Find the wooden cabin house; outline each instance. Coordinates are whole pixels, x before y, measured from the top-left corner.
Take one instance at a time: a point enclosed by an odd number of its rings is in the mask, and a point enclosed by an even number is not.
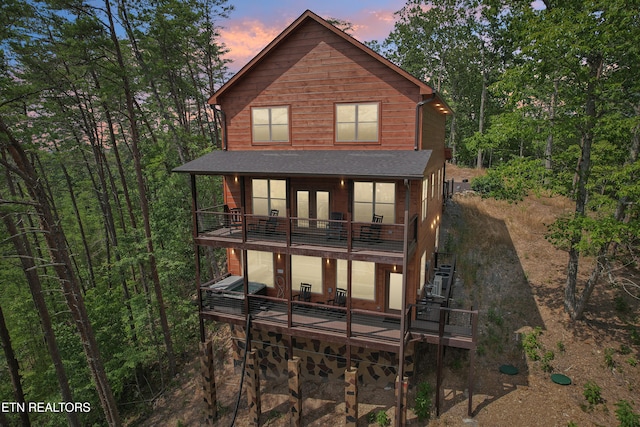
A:
[[[261,376],[267,379],[287,374],[287,361],[298,356],[302,361],[302,376],[342,377],[347,369],[356,369],[359,380],[389,384],[412,373],[415,341],[438,343],[438,324],[447,305],[455,268],[453,256],[438,253],[445,166],[445,121],[452,112],[432,88],[313,13],[307,10],[209,99],[222,129],[222,147],[175,170],[190,175],[193,192],[193,236],[196,246],[201,325],[210,320],[232,324],[241,357],[248,324],[251,332],[250,348],[257,350]],[[210,277],[203,258],[212,247],[226,250],[228,277]],[[456,333],[441,331],[440,337],[450,335],[445,345],[473,346],[471,326]],[[205,183],[213,176],[221,177],[225,199],[215,207]]]

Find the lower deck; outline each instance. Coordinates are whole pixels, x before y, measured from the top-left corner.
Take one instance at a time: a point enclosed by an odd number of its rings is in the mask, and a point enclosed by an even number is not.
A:
[[[467,349],[475,348],[478,311],[453,309],[445,307],[441,302],[424,300],[417,304],[409,305],[403,326],[401,314],[385,313],[299,301],[291,301],[260,295],[249,295],[248,303],[252,329],[268,331],[293,337],[306,337],[334,343],[345,344],[394,352],[398,352],[400,346],[408,341],[424,341],[436,344],[442,341],[443,345]],[[216,311],[205,306],[201,312],[202,318],[238,325],[246,325],[246,309],[243,303],[238,306]],[[404,325],[406,333],[401,332]]]

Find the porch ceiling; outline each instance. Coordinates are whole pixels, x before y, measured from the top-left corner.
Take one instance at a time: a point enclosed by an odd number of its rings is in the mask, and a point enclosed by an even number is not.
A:
[[[214,151],[174,169],[174,172],[202,175],[230,175],[290,177],[295,176],[317,176],[343,178],[423,179],[432,151],[386,150],[272,150],[270,151]]]

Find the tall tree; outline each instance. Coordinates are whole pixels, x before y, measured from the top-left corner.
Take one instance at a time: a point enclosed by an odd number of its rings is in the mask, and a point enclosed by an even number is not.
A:
[[[9,332],[6,324],[4,314],[0,305],[0,345],[2,346],[6,361],[9,368],[9,372],[14,393],[15,401],[20,404],[25,405],[25,397],[21,381],[20,368],[13,349]],[[27,411],[20,411],[21,422],[24,427],[28,427],[31,425],[28,413]]]
[[[109,426],[117,426],[121,425],[120,417],[117,406],[106,375],[92,327],[88,317],[81,291],[81,287],[75,274],[66,239],[58,219],[52,211],[50,198],[32,162],[20,143],[14,136],[4,120],[0,116],[0,131],[5,137],[0,147],[8,153],[13,163],[3,160],[2,164],[23,180],[40,218],[40,226],[45,238],[51,259],[51,263],[60,283],[69,309],[72,315],[81,338],[86,358]]]
[[[455,120],[450,123],[450,134],[456,137],[450,142],[457,158],[461,163],[476,164],[481,167],[483,163],[482,147],[473,147],[474,152],[470,152],[463,141],[477,132],[481,134],[485,131],[485,118],[492,105],[487,89],[495,77],[502,63],[497,45],[493,40],[492,34],[496,31],[495,8],[488,7],[475,0],[408,0],[405,6],[396,13],[397,19],[394,29],[384,43],[382,51],[387,57],[417,77],[426,81],[449,102],[456,112]]]
[[[562,218],[551,230],[550,239],[566,248],[568,253],[567,278],[565,286],[564,306],[573,320],[581,318],[591,294],[612,255],[610,249],[615,241],[628,242],[637,221],[637,213],[620,215],[620,203],[627,207],[624,194],[636,193],[634,180],[614,178],[610,168],[625,168],[633,178],[637,176],[637,150],[634,143],[638,120],[636,92],[638,76],[638,53],[634,42],[638,37],[638,1],[632,8],[627,1],[581,1],[558,2],[547,0],[543,8],[535,9],[528,4],[509,4],[509,29],[518,47],[513,66],[509,71],[510,78],[516,77],[526,87],[539,89],[525,95],[521,90],[515,102],[523,101],[520,106],[528,104],[549,105],[547,118],[553,121],[553,145],[561,144],[563,151],[557,155],[554,168],[561,180],[563,165],[572,165],[573,177],[565,180],[575,201],[575,209],[571,218]],[[589,278],[582,288],[578,283],[578,270],[582,255],[595,254],[596,261]],[[619,89],[627,85],[628,92]]]

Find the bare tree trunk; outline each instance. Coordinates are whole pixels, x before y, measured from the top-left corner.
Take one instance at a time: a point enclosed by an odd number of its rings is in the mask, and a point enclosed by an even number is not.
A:
[[[558,91],[558,81],[556,78],[554,81],[554,92],[552,93],[551,100],[549,108],[549,132],[545,148],[545,169],[547,172],[547,179],[546,177],[547,184],[550,179],[550,175],[552,172],[553,163],[552,162],[552,153],[554,136],[555,110]]]
[[[587,189],[591,166],[591,150],[594,136],[593,132],[596,118],[596,102],[595,83],[600,74],[602,63],[602,57],[597,55],[588,59],[591,77],[586,90],[586,102],[585,109],[587,121],[582,133],[582,146],[581,155],[576,175],[576,184],[575,193],[576,201],[574,215],[575,220],[584,217],[588,194]],[[574,321],[582,317],[583,311],[578,311],[576,295],[577,287],[577,278],[580,254],[577,246],[581,240],[582,235],[581,230],[575,230],[574,235],[570,240],[569,256],[564,304],[566,310]],[[586,305],[586,299],[581,303]]]
[[[45,342],[54,366],[58,383],[60,388],[61,396],[64,401],[74,401],[62,359],[58,348],[57,343],[48,309],[45,300],[40,280],[34,260],[33,255],[29,241],[26,236],[26,231],[23,227],[19,230],[14,221],[7,215],[2,218],[8,231],[12,242],[20,259],[23,270],[25,274],[35,308],[38,314]],[[80,426],[81,424],[77,414],[72,411],[66,414],[70,426]]]
[[[176,369],[176,363],[168,321],[156,263],[149,217],[148,201],[147,201],[141,162],[141,155],[139,149],[139,138],[134,99],[125,70],[125,66],[116,32],[111,9],[110,0],[105,0],[105,10],[109,21],[110,35],[114,46],[118,64],[121,70],[125,100],[131,135],[131,144],[139,195],[148,256],[148,261],[156,298],[158,305],[160,321],[164,337],[167,354],[170,375],[174,377]]]
[[[1,306],[0,307],[0,343],[4,351],[6,360],[10,375],[12,384],[15,401],[23,405],[25,404],[25,397],[21,382],[21,378],[19,370],[19,365],[14,353],[9,333]],[[31,426],[27,410],[19,412],[22,425],[25,427],[29,427]]]
[[[6,148],[16,165],[4,164],[23,179],[39,215],[41,226],[49,251],[52,264],[61,285],[66,302],[77,327],[91,374],[95,384],[104,412],[107,423],[111,426],[121,426],[121,421],[117,406],[104,369],[94,332],[91,325],[80,289],[80,284],[75,274],[64,233],[52,210],[50,201],[40,178],[25,152],[1,118],[0,119],[0,131],[7,136]]]
[[[479,133],[482,135],[484,132],[485,111],[485,107],[487,95],[487,74],[485,65],[484,50],[484,45],[481,50],[481,54],[482,58],[481,62],[482,72],[482,86],[480,107],[479,116]],[[483,166],[483,154],[482,149],[478,149],[477,158],[477,163],[476,167],[480,170]]]

